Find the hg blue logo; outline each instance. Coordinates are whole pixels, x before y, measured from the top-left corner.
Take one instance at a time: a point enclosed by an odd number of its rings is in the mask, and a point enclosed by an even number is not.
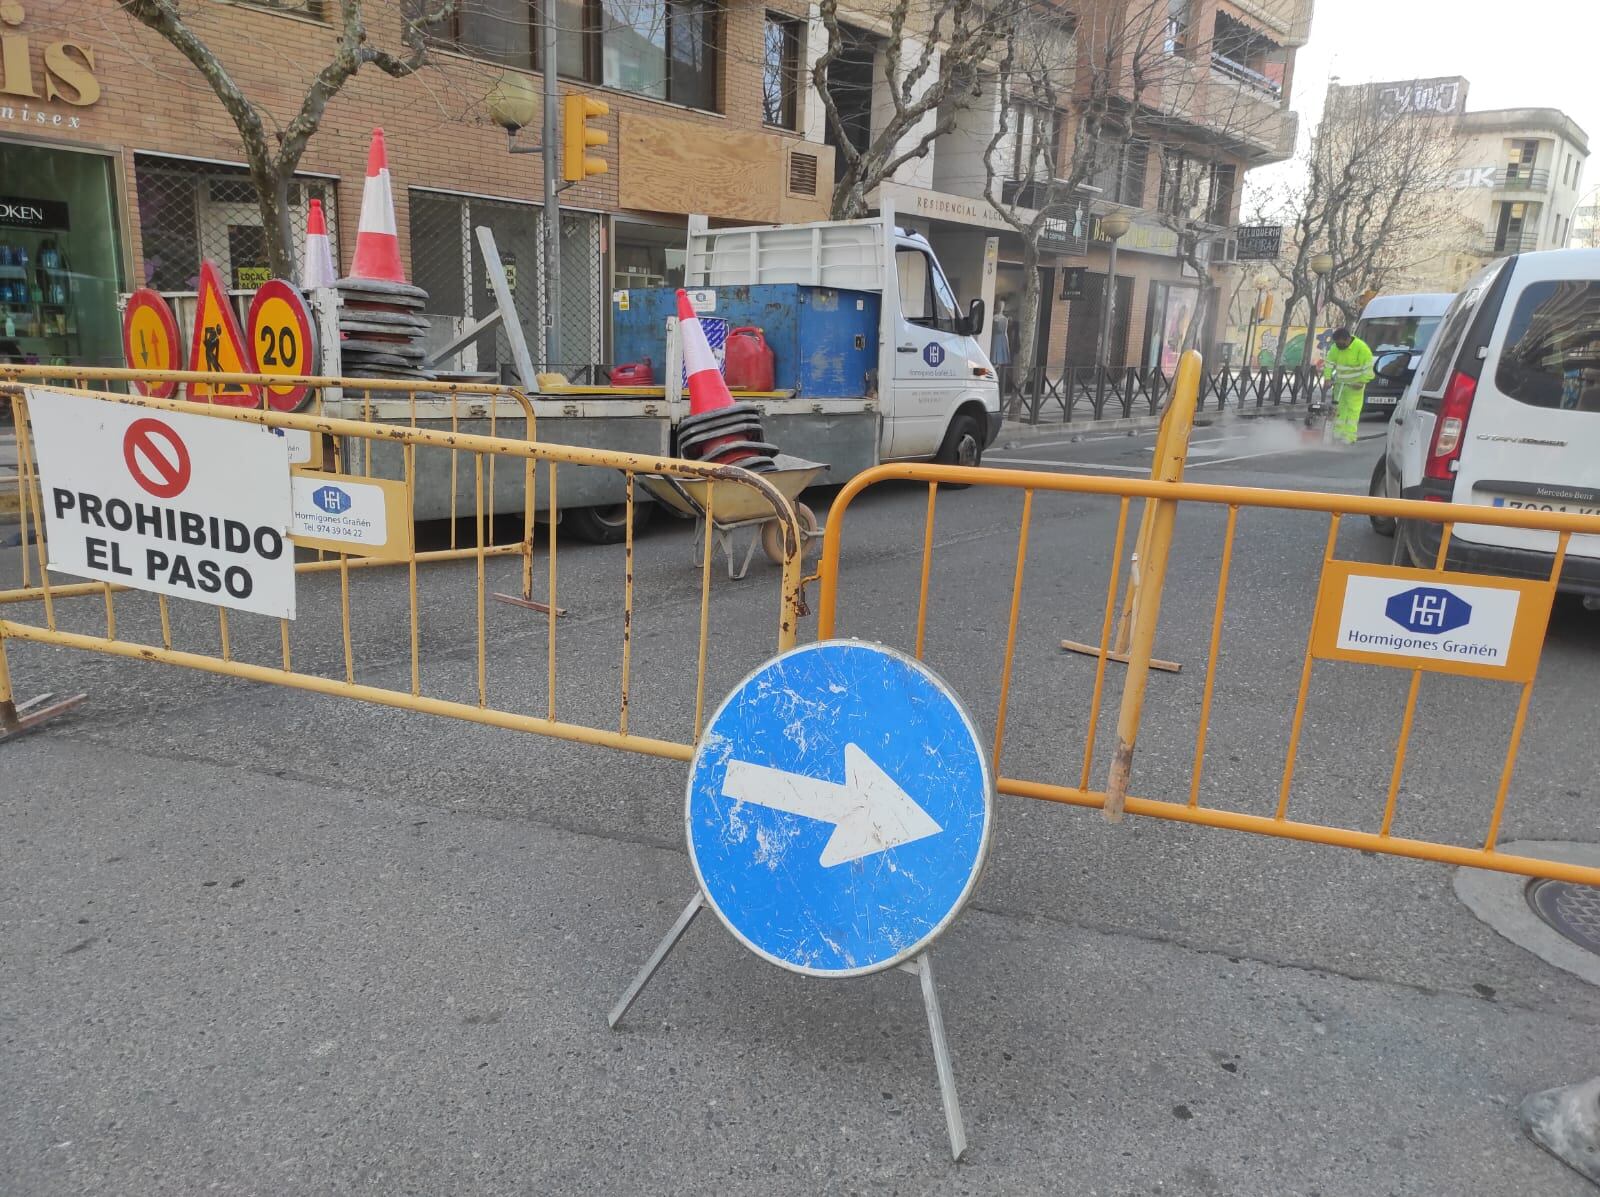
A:
[[[1471,618],[1472,606],[1449,590],[1435,587],[1417,587],[1395,595],[1388,599],[1385,610],[1389,619],[1412,633],[1427,634],[1440,634],[1452,631],[1466,625]]]
[[[338,486],[326,485],[317,489],[313,495],[313,502],[321,510],[330,514],[342,514],[352,506],[352,497]]]
[[[924,347],[922,355],[927,365],[931,367],[937,367],[941,365],[946,355],[942,345],[936,342],[931,342]]]

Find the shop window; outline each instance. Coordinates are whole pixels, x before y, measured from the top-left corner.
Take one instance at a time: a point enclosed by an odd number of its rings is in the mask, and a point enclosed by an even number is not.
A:
[[[117,296],[124,288],[116,186],[110,160],[102,155],[0,142],[0,175],[6,195],[0,197],[0,362],[122,366]]]
[[[412,189],[408,195],[412,280],[428,292],[429,347],[436,349],[455,340],[466,327],[495,310],[496,302],[476,229],[484,226],[491,230],[510,289],[517,317],[537,369],[556,369],[577,380],[591,377],[601,354],[599,218],[585,213],[562,213],[562,320],[559,362],[546,359],[541,299],[542,253],[539,205]],[[466,371],[476,371],[507,383],[518,382],[509,342],[498,324],[478,336],[455,362]]]
[[[768,125],[792,130],[798,127],[803,28],[802,21],[769,12],[765,17],[763,68],[763,120]]]
[[[252,289],[271,277],[267,254],[267,240],[254,186],[244,168],[141,155],[135,157],[135,176],[144,277],[141,282],[163,292],[195,291],[202,257],[216,262],[230,288]],[[334,182],[322,179],[298,176],[289,187],[290,223],[295,261],[303,259],[305,226],[311,199],[321,200],[335,261],[339,260]]]

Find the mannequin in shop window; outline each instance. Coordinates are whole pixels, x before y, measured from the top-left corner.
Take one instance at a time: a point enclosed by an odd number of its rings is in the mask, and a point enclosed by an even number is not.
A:
[[[997,303],[992,323],[990,359],[996,371],[1000,399],[1003,407],[1010,387],[1012,355],[1010,337],[1011,320],[1008,313],[1006,301],[1002,300]]]

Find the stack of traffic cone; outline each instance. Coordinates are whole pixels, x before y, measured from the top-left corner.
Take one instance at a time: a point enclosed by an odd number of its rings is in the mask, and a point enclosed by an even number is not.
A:
[[[423,313],[428,297],[427,292],[407,282],[401,265],[384,136],[381,128],[374,130],[370,148],[359,226],[350,276],[337,282],[342,304],[340,313],[341,353],[345,374],[367,377],[432,380],[437,375],[421,366],[426,355],[424,341],[430,324]]]
[[[312,199],[309,206],[302,273],[302,286],[307,289],[331,287],[336,284],[337,268],[333,260],[322,207],[320,199]]]
[[[690,401],[690,413],[678,427],[678,453],[685,458],[735,465],[766,473],[776,468],[774,457],[779,448],[764,441],[759,409],[749,403],[735,403],[720,372],[700,322],[684,289],[677,292],[679,327]]]

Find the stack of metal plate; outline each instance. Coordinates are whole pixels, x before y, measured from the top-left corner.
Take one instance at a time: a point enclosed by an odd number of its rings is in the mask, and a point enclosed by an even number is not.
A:
[[[409,283],[360,278],[344,278],[335,283],[341,298],[339,318],[342,371],[345,376],[432,381],[437,375],[423,366],[426,353],[424,344],[429,324],[424,312],[428,296],[426,291]]]
[[[774,458],[779,451],[776,445],[766,442],[758,408],[748,403],[735,404],[685,417],[678,426],[678,452],[681,457],[723,464],[732,464],[758,472],[769,472],[775,469]]]

